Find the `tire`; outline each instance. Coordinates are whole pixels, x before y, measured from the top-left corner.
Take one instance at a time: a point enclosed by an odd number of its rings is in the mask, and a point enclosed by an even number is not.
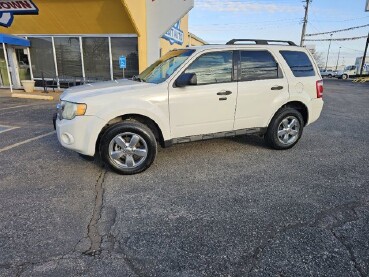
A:
[[[348,75],[347,74],[343,74],[342,77],[343,80],[347,80],[348,79]]]
[[[330,74],[329,73],[328,78],[332,78],[334,76]]]
[[[302,136],[304,125],[305,124],[302,116],[300,112],[293,108],[287,108],[282,109],[277,112],[271,121],[269,125],[266,133],[264,137],[266,142],[271,148],[279,150],[284,150],[292,148],[299,140]]]
[[[133,175],[144,171],[149,168],[155,159],[157,152],[157,145],[155,137],[152,131],[144,124],[137,122],[129,122],[124,122],[115,124],[108,129],[101,138],[100,147],[100,153],[102,161],[114,171],[123,175]]]

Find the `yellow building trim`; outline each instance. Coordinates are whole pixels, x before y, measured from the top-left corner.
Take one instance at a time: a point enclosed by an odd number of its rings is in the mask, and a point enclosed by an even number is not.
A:
[[[134,27],[138,36],[138,41],[139,63],[139,71],[141,72],[147,68],[147,38],[146,5],[146,0],[121,0]]]
[[[62,0],[36,0],[35,3],[39,9],[39,15],[16,15],[13,23],[10,28],[1,28],[1,33],[14,34],[104,34],[136,34],[136,30],[126,10],[122,4],[121,0],[112,0],[108,1],[102,0],[91,0],[93,1],[81,0],[68,1]]]

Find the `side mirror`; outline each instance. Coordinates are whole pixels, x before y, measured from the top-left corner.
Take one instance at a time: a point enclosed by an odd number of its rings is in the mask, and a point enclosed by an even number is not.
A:
[[[175,83],[176,87],[183,87],[191,85],[197,85],[197,77],[195,73],[182,73],[178,78]]]

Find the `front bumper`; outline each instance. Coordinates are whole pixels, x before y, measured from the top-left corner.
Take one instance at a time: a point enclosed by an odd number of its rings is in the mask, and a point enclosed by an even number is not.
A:
[[[95,152],[96,144],[98,137],[105,124],[103,120],[95,116],[78,116],[71,120],[61,120],[54,116],[53,120],[55,123],[55,127],[57,134],[58,139],[62,146],[68,149],[73,150],[79,153],[90,156],[94,156]]]

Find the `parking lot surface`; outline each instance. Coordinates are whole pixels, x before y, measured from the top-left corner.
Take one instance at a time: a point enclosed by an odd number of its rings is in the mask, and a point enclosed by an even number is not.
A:
[[[177,145],[167,149],[160,149],[155,163],[147,172],[132,176],[120,176],[104,168],[99,161],[85,161],[75,153],[62,148],[57,141],[50,119],[56,103],[22,100],[0,96],[0,276],[229,276],[369,276],[369,85],[336,80],[325,80],[325,106],[320,120],[305,129],[303,137],[293,149],[286,151],[277,151],[267,148],[261,138],[250,136]]]

